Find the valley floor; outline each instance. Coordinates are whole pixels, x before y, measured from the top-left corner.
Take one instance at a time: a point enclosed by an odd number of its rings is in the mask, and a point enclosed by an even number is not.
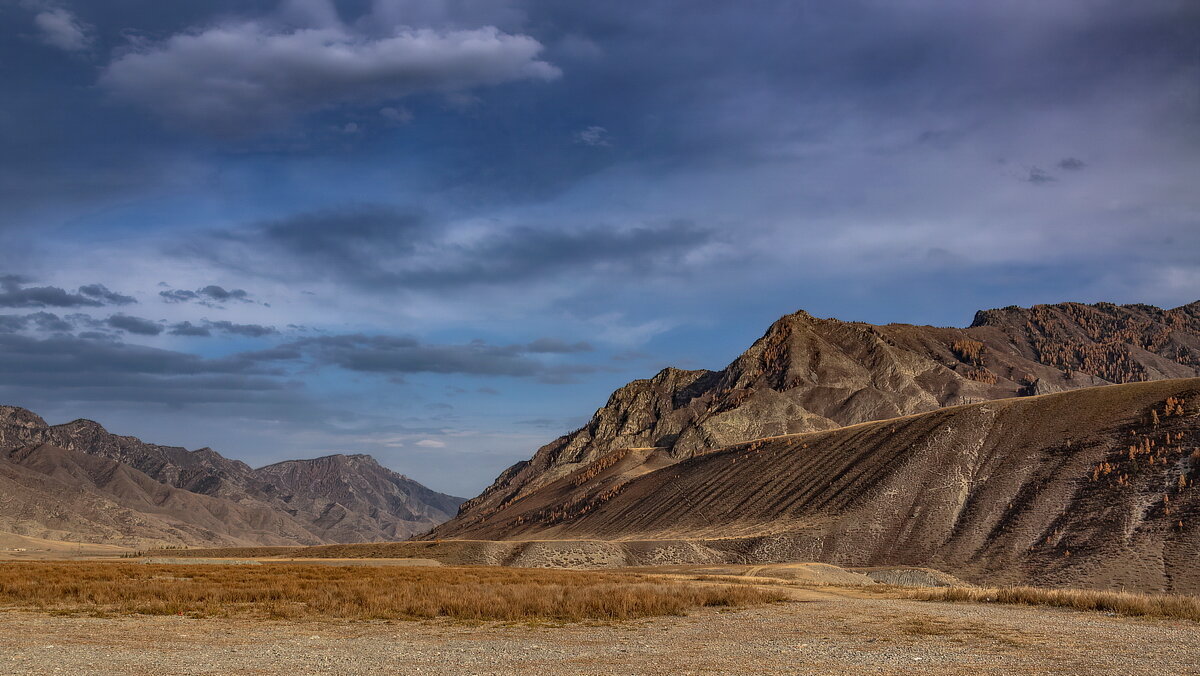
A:
[[[295,622],[159,617],[83,618],[20,612],[0,612],[0,673],[27,674],[514,674],[774,674],[785,673],[1080,674],[1200,674],[1200,625],[1190,622],[1124,618],[1055,608],[936,603],[884,598],[841,588],[791,588],[793,601],[735,611],[701,610],[685,616],[606,624],[541,625],[463,624],[444,622]]]

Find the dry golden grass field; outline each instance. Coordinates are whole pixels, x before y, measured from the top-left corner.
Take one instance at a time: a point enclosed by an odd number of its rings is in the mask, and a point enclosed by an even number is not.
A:
[[[1160,594],[1068,589],[1049,589],[1017,586],[1002,588],[970,588],[950,587],[909,591],[910,597],[931,601],[996,603],[1067,608],[1083,611],[1097,611],[1132,617],[1151,617],[1200,622],[1200,597],[1174,594]]]
[[[678,615],[695,608],[713,606],[729,607],[772,602],[786,598],[780,591],[742,586],[690,583],[639,574],[473,567],[353,567],[293,564],[241,565],[155,565],[109,562],[16,562],[0,565],[0,609],[32,609],[63,614],[120,615],[184,615],[189,617],[385,619],[528,620],[620,620],[659,615]]]
[[[256,566],[3,563],[0,621],[0,673],[177,675],[218,674],[320,675],[373,674],[537,674],[547,676],[587,674],[949,674],[1195,674],[1200,653],[1200,623],[1179,618],[1152,595],[1129,595],[1123,606],[1086,592],[967,589],[968,593],[878,585],[840,586],[757,577],[463,568],[351,567],[268,564]],[[787,602],[761,603],[782,596]]]

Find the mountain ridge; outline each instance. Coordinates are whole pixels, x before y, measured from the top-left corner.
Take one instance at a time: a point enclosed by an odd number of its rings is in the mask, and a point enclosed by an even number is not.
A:
[[[660,448],[673,463],[705,450],[779,434],[833,429],[853,424],[930,411],[959,404],[1048,393],[1116,383],[1200,376],[1200,305],[1200,301],[1168,310],[1142,304],[1129,305],[1064,303],[1023,308],[1015,306],[977,312],[969,328],[893,324],[881,325],[818,318],[802,310],[781,317],[749,348],[720,371],[667,368],[647,379],[635,380],[616,390],[586,425],[539,448],[533,456],[504,470],[482,494],[463,503],[457,516],[434,532],[449,535],[460,521],[485,518],[530,493],[620,448]]]
[[[671,462],[663,448],[618,449],[509,503],[504,509],[446,523],[427,538],[522,541],[595,540],[690,543],[729,563],[763,563],[804,560],[854,566],[896,565],[931,566],[983,584],[1027,584],[1200,594],[1200,486],[1200,377],[1128,383],[953,406],[919,414],[826,430],[751,440]]]
[[[191,500],[193,505],[209,505],[202,498],[221,500],[233,521],[225,527],[203,520],[203,509],[195,513],[206,524],[200,534],[178,526],[189,523],[185,511],[170,514],[169,524],[144,528],[138,532],[160,534],[168,544],[204,544],[207,536],[213,543],[312,544],[400,539],[425,530],[450,517],[462,499],[438,493],[380,465],[374,458],[363,454],[334,454],[320,458],[284,461],[256,469],[239,460],[227,458],[208,447],[193,450],[144,442],[136,437],[112,434],[97,421],[81,418],[53,426],[33,412],[14,406],[0,406],[0,459],[14,465],[16,449],[42,449],[41,456],[58,458],[65,465],[35,464],[44,474],[69,487],[64,473],[75,472],[81,488],[118,507],[143,513],[148,496],[111,492],[109,484],[94,485],[79,474],[91,462],[72,453],[103,460],[132,471],[124,485],[140,485],[146,494],[162,492],[138,478],[140,476],[164,488],[176,489],[198,497]],[[301,477],[289,483],[283,482],[275,470],[285,465]],[[320,486],[304,478],[323,466],[326,483]],[[57,504],[51,495],[35,498],[46,505]],[[252,525],[268,521],[275,525],[271,529]],[[347,462],[330,464],[330,458],[350,458]],[[37,528],[27,522],[22,528]]]

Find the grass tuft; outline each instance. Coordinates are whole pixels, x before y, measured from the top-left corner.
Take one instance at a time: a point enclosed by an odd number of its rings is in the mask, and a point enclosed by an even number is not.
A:
[[[1178,595],[1067,589],[1050,589],[1018,586],[994,589],[954,587],[927,589],[911,592],[916,598],[933,601],[996,603],[1061,607],[1079,610],[1108,612],[1128,616],[1157,617],[1200,622],[1200,597]]]

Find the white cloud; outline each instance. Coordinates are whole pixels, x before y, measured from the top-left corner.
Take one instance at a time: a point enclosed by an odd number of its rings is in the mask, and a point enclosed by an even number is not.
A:
[[[428,448],[442,448],[446,447],[446,443],[442,441],[430,439],[423,439],[416,442],[416,446]]]
[[[392,124],[401,125],[409,123],[413,120],[413,113],[404,107],[389,106],[379,110],[379,115]]]
[[[101,75],[100,85],[121,98],[140,105],[176,123],[237,136],[282,123],[295,116],[338,105],[377,105],[420,92],[460,94],[467,89],[525,79],[552,81],[560,75],[558,67],[537,58],[544,46],[531,36],[507,34],[493,27],[464,30],[446,30],[399,28],[387,37],[371,38],[338,25],[285,30],[267,22],[249,21],[176,34],[161,42],[140,46],[110,62]]]
[[[607,147],[612,145],[609,139],[608,131],[605,127],[592,125],[576,133],[575,136],[576,142],[591,146],[602,147]]]
[[[67,51],[82,51],[88,49],[91,43],[91,27],[79,20],[71,11],[61,8],[48,8],[35,15],[34,23],[39,30],[41,40],[48,45]]]

